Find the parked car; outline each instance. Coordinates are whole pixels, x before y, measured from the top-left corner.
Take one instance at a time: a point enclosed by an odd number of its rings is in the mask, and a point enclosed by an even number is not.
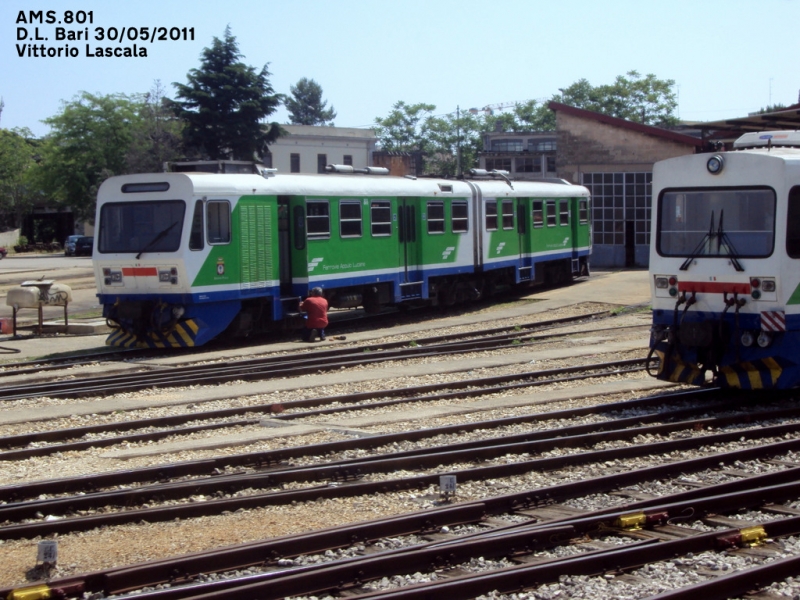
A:
[[[79,235],[71,235],[65,240],[64,245],[65,256],[75,256],[75,243],[83,236]]]
[[[93,237],[81,236],[75,243],[75,256],[91,256],[93,252]]]
[[[7,254],[7,248],[5,247],[0,246],[0,259],[5,258],[5,257]]]

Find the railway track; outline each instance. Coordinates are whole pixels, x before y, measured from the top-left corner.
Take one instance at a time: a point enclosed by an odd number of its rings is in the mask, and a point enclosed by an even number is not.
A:
[[[782,409],[702,420],[702,427],[715,430],[745,420],[751,428],[644,444],[474,468],[490,478],[502,477],[500,471],[543,471],[564,468],[564,463],[607,465],[615,461],[632,461],[634,457],[671,452],[683,457],[693,448],[713,448],[702,456],[627,468],[526,491],[451,504],[452,499],[439,495],[438,506],[416,514],[261,542],[164,561],[130,566],[49,584],[58,587],[108,595],[144,589],[143,598],[275,598],[326,593],[383,597],[437,597],[470,598],[497,590],[505,594],[555,583],[562,578],[634,572],[647,564],[650,571],[680,555],[691,565],[694,555],[740,552],[751,543],[765,548],[765,556],[776,555],[780,539],[800,535],[800,511],[788,505],[800,505],[800,451],[795,433],[798,424],[763,425],[766,420],[785,420],[796,409]],[[787,557],[747,575],[763,585],[788,576],[797,559]],[[356,482],[280,494],[280,503],[306,495],[317,499],[366,484]],[[545,437],[537,442],[541,453],[547,448],[586,447],[588,434],[564,435],[557,440]],[[589,511],[573,508],[576,501],[611,494],[628,502]],[[414,463],[460,461],[459,449],[448,448],[445,455],[428,450],[413,457]],[[365,472],[388,460],[395,470],[406,457],[397,455],[349,464]],[[606,445],[612,436],[653,436],[653,429],[625,428],[602,433]],[[473,457],[482,447],[489,453],[480,460],[509,455],[509,443],[469,448]],[[400,549],[374,554],[370,552],[396,536],[412,536]],[[400,484],[388,479],[375,484],[406,489],[410,480],[430,488],[435,482],[418,475]],[[697,419],[656,426],[686,431],[697,431]],[[748,461],[770,468],[758,476],[747,476],[741,470]],[[407,577],[418,572],[432,574],[431,583],[409,586]],[[272,470],[270,477],[296,476],[309,468]],[[771,516],[754,526],[749,511],[761,511]],[[472,526],[473,534],[454,536],[450,533],[466,523]],[[741,573],[728,581],[725,594],[741,585]],[[464,469],[457,472],[460,486],[475,475]],[[486,573],[463,573],[477,560]],[[642,499],[644,489],[673,491]],[[392,590],[391,576],[403,583],[401,590]],[[747,438],[746,448],[730,449],[725,444],[741,444]],[[329,474],[346,463],[325,465]],[[314,563],[313,554],[324,555],[322,564]],[[719,471],[727,472],[727,480],[720,482]],[[689,416],[684,409],[672,416]],[[154,586],[164,587],[158,591],[146,591]],[[245,578],[235,571],[248,570]]]
[[[233,381],[253,381],[336,370],[349,366],[373,364],[389,361],[481,351],[489,351],[538,342],[557,336],[570,334],[535,335],[536,331],[548,330],[563,325],[597,321],[612,316],[607,312],[538,322],[523,326],[493,328],[479,332],[459,333],[422,338],[411,343],[404,341],[366,344],[347,348],[338,348],[251,359],[185,366],[93,377],[86,377],[57,381],[5,386],[0,392],[0,401],[9,401],[43,396],[69,398],[130,392],[150,388],[205,384],[210,385]]]

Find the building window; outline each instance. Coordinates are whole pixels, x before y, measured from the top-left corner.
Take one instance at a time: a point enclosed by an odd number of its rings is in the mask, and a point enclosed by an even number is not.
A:
[[[329,204],[327,200],[319,201],[307,201],[307,217],[306,215],[307,224],[306,228],[309,239],[321,239],[330,237],[330,223]]]
[[[548,156],[546,157],[547,167],[547,172],[555,173],[556,169],[556,158],[553,156]]]
[[[505,158],[486,158],[485,160],[486,170],[498,170],[511,171],[511,157]]]
[[[514,228],[514,209],[512,200],[503,200],[502,203],[502,214],[503,230],[509,230]]]
[[[549,200],[546,202],[547,222],[547,227],[554,227],[556,224],[556,211],[555,200]]]
[[[427,204],[427,226],[429,234],[440,234],[445,232],[444,211],[444,203],[441,201],[429,201]]]
[[[391,235],[391,205],[389,201],[371,201],[371,232],[372,236],[387,236]]]
[[[543,200],[534,200],[532,203],[532,223],[534,228],[543,228]]]
[[[517,173],[541,173],[541,158],[537,156],[538,157],[520,157],[515,159],[515,168]]]
[[[348,166],[352,166],[353,164],[353,159],[352,155],[344,155],[343,158],[343,164]]]
[[[328,163],[326,154],[317,154],[317,173],[324,174],[326,171],[326,167]]]
[[[569,226],[569,200],[565,199],[559,200],[559,212],[560,222],[559,220],[561,226]]]
[[[340,233],[341,237],[345,238],[362,237],[362,215],[361,204],[359,200],[351,201],[344,200],[340,202]]]
[[[492,140],[491,145],[491,151],[496,152],[520,152],[523,150],[524,140],[520,139],[500,139],[498,140]]]
[[[468,215],[468,204],[464,201],[453,201],[451,207],[452,211],[451,224],[453,233],[462,233],[467,232],[469,228]]]
[[[583,185],[589,189],[592,197],[591,208],[592,240],[594,244],[613,245],[625,245],[625,221],[634,221],[634,245],[650,245],[651,192],[652,172],[639,173],[583,173]]]
[[[534,139],[528,139],[528,151],[542,152],[555,151],[557,142],[554,140],[545,141],[541,141]]]
[[[209,244],[225,244],[230,243],[231,237],[230,203],[227,201],[209,201],[207,204],[207,238]]]
[[[271,153],[267,152],[263,157],[263,159],[262,163],[265,168],[273,168],[273,157]]]
[[[290,173],[300,173],[300,155],[296,153],[292,153],[290,156]]]
[[[485,205],[486,212],[485,213],[486,231],[494,231],[498,229],[497,207],[497,203],[496,199],[491,201],[487,201]]]

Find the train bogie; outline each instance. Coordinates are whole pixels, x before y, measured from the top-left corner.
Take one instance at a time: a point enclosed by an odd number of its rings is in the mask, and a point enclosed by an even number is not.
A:
[[[333,308],[363,307],[367,312],[378,312],[383,306],[422,303],[447,305],[480,298],[499,285],[565,280],[588,273],[589,252],[588,191],[568,184],[446,180],[328,175],[321,176],[233,174],[166,173],[115,177],[105,182],[98,195],[98,243],[94,258],[99,295],[107,320],[117,329],[108,340],[112,345],[167,346],[201,345],[225,332],[239,335],[296,325],[299,301],[319,286]],[[551,221],[550,211],[560,211]]]

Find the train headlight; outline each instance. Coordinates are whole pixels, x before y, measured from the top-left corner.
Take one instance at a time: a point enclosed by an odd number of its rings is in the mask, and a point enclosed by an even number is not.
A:
[[[716,175],[720,173],[723,169],[724,165],[724,161],[723,157],[719,155],[715,155],[708,159],[707,164],[707,169],[711,174]]]
[[[179,319],[183,316],[185,312],[185,308],[182,306],[176,306],[172,308],[172,314],[175,319]]]
[[[757,339],[757,343],[759,347],[764,348],[768,347],[772,342],[773,337],[771,333],[766,331],[761,331]]]
[[[747,347],[751,347],[755,341],[752,333],[746,330],[742,334],[740,339],[742,346]]]
[[[774,280],[766,279],[762,281],[761,288],[763,292],[776,292],[776,283]]]
[[[751,293],[751,297],[755,300],[757,300],[761,298],[761,291],[758,289],[753,289]]]

